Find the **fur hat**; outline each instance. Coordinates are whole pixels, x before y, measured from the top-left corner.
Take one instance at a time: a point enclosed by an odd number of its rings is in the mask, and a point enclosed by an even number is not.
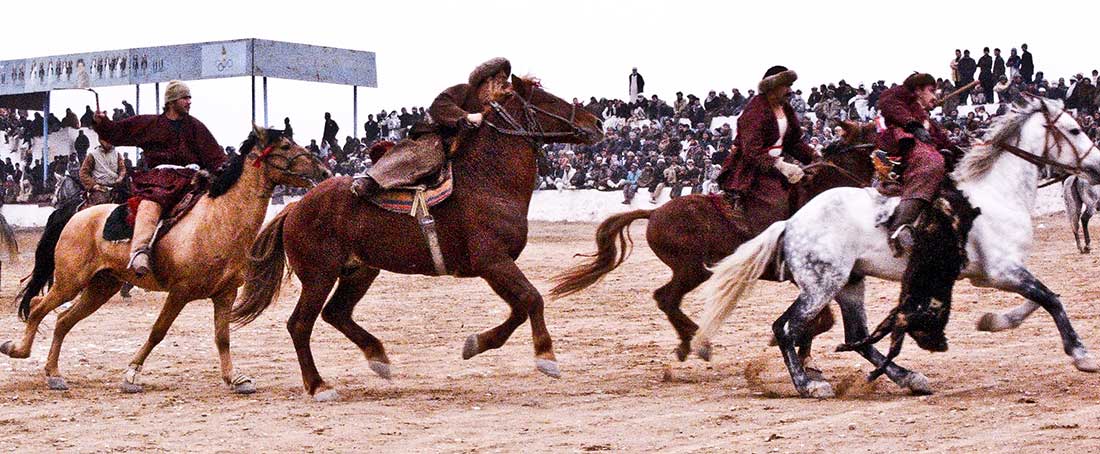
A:
[[[903,83],[906,88],[910,90],[915,91],[923,87],[931,85],[934,86],[936,82],[935,78],[929,74],[925,73],[914,72],[914,73],[907,77]]]
[[[168,83],[165,92],[165,104],[170,103],[179,99],[191,97],[191,94],[188,86],[180,80],[173,80]]]
[[[778,65],[772,67],[767,70],[763,78],[758,85],[758,90],[762,93],[768,93],[777,88],[783,86],[788,86],[794,83],[798,77],[794,71],[790,70],[783,66]]]
[[[469,76],[468,83],[472,86],[476,86],[489,77],[502,71],[511,73],[511,68],[510,63],[506,58],[498,57],[489,60],[483,63],[473,70]]]

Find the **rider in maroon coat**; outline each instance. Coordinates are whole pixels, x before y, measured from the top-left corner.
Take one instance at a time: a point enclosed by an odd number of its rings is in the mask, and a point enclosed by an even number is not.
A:
[[[152,271],[149,256],[150,243],[162,213],[170,213],[173,207],[190,191],[192,177],[200,170],[213,173],[222,166],[227,158],[223,150],[203,123],[189,114],[191,103],[190,90],[183,82],[173,80],[166,87],[164,113],[160,115],[138,115],[119,121],[112,121],[102,112],[97,112],[93,118],[94,128],[100,138],[118,146],[137,146],[143,149],[143,168],[133,170],[131,208],[137,204],[134,216],[134,230],[131,242],[131,269],[140,277]]]
[[[725,160],[719,181],[724,191],[737,197],[740,205],[755,219],[761,221],[752,223],[766,226],[773,222],[785,219],[791,215],[789,203],[791,187],[804,176],[800,164],[788,162],[789,158],[807,165],[813,158],[814,150],[802,141],[802,130],[794,110],[789,101],[791,86],[797,78],[796,73],[782,66],[774,66],[768,70],[758,86],[760,94],[750,100],[737,121],[737,136],[734,141],[735,150]]]
[[[903,85],[886,90],[879,98],[878,107],[886,124],[886,130],[879,136],[878,147],[892,156],[899,157],[906,166],[902,176],[901,201],[894,214],[889,225],[890,238],[896,251],[909,250],[912,246],[912,236],[910,230],[922,210],[932,202],[945,175],[945,161],[939,149],[954,149],[953,145],[938,124],[929,117],[928,111],[936,105],[935,80],[930,74],[914,73],[905,80]]]

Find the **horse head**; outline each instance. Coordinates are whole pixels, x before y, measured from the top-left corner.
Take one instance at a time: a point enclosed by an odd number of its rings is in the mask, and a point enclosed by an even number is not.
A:
[[[1100,184],[1100,150],[1082,129],[1077,120],[1066,111],[1062,101],[1049,99],[1028,95],[1015,107],[1021,115],[1026,115],[1016,128],[1006,127],[994,137],[994,145],[1037,165],[1048,165],[1066,173],[1083,175],[1093,184]]]
[[[491,103],[491,107],[495,115],[486,122],[489,127],[502,134],[524,137],[532,142],[575,143],[593,144],[603,138],[602,122],[599,118],[586,110],[577,106],[542,89],[537,80],[512,76],[512,93],[498,102]]]
[[[281,130],[267,129],[254,126],[253,131],[241,147],[241,153],[247,156],[248,165],[263,169],[266,178],[271,182],[271,186],[282,185],[310,188],[317,182],[331,176],[331,172],[317,156],[296,143]]]

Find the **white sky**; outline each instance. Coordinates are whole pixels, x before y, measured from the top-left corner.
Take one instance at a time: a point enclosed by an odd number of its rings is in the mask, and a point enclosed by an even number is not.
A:
[[[563,98],[626,97],[627,76],[634,65],[645,78],[647,91],[669,101],[677,90],[705,97],[707,90],[751,89],[770,65],[783,64],[800,73],[795,89],[845,79],[854,85],[882,79],[895,83],[916,69],[944,78],[955,48],[968,48],[977,60],[983,46],[1000,47],[1007,59],[1009,49],[1027,41],[1038,69],[1053,79],[1100,67],[1096,44],[1098,1],[1032,2],[928,1],[923,3],[882,1],[786,2],[623,1],[566,0],[542,1],[430,1],[290,2],[172,1],[50,1],[48,5],[26,0],[4,0],[0,60],[93,51],[254,37],[377,52],[379,89],[359,89],[359,129],[369,113],[405,106],[427,106],[440,90],[465,80],[473,66],[496,55],[510,58],[515,74],[535,73],[547,89]],[[269,79],[270,121],[277,127],[289,115],[301,143],[320,136],[324,111],[330,111],[341,127],[340,139],[352,133],[351,87]],[[192,113],[209,126],[223,145],[237,145],[247,133],[251,116],[248,78],[190,82],[194,98]],[[70,106],[78,113],[94,101],[88,93],[60,91],[53,95],[53,109],[61,114]],[[117,107],[123,97],[133,102],[134,87],[101,88],[103,108]],[[141,113],[153,113],[152,85],[142,86]],[[43,20],[35,19],[44,7],[50,10]],[[258,122],[262,122],[262,105],[257,101]]]

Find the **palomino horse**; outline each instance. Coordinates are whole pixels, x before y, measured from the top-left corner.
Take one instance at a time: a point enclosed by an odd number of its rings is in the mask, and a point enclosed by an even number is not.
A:
[[[58,358],[64,338],[74,325],[97,310],[127,282],[152,291],[168,291],[167,299],[146,343],[133,358],[124,376],[122,390],[128,392],[139,392],[143,389],[136,379],[150,351],[164,338],[168,329],[185,304],[196,299],[211,298],[214,304],[215,341],[219,352],[222,378],[237,393],[254,392],[253,379],[234,373],[229,350],[229,313],[240,285],[249,247],[263,223],[272,190],[278,184],[309,187],[312,181],[329,175],[320,160],[277,130],[262,130],[257,128],[241,146],[242,154],[230,159],[229,164],[212,184],[210,190],[155,246],[156,273],[139,278],[127,269],[130,248],[127,242],[115,243],[103,239],[104,224],[117,204],[98,205],[75,213],[71,218],[56,220],[64,227],[57,236],[43,238],[36,254],[36,264],[30,281],[21,291],[20,316],[27,320],[24,337],[20,343],[4,342],[0,351],[14,358],[28,358],[39,325],[49,312],[80,294],[80,299],[58,317],[45,370],[50,389],[63,390],[68,386],[58,371]],[[54,284],[43,298],[36,296],[53,276]]]
[[[753,221],[752,213],[735,213],[736,219],[728,219],[715,205],[726,203],[697,195],[677,198],[654,210],[638,210],[614,215],[601,222],[596,233],[597,251],[590,260],[566,271],[553,278],[557,284],[549,293],[556,298],[578,292],[594,284],[625,261],[630,252],[629,226],[635,220],[648,219],[646,239],[654,254],[672,270],[672,279],[653,293],[659,309],[664,312],[680,338],[680,343],[675,352],[679,361],[684,361],[690,352],[690,342],[698,327],[680,308],[683,297],[704,282],[711,274],[706,268],[732,253],[741,244],[762,232],[768,226]],[[867,145],[875,141],[874,123],[860,124],[845,122],[841,125],[846,131],[843,146],[826,154],[825,159],[807,166],[808,178],[797,186],[795,208],[803,205],[811,198],[830,188],[845,186],[869,186],[874,170]],[[833,324],[832,312],[826,309],[814,323],[815,327],[801,346],[804,353],[808,355],[813,335],[827,331]]]
[[[778,253],[783,257],[801,293],[795,302],[772,325],[794,384],[801,396],[826,397],[834,395],[828,382],[806,376],[802,361],[794,354],[794,342],[803,336],[807,323],[835,297],[841,307],[847,345],[856,343],[868,337],[864,304],[864,277],[870,276],[897,281],[901,278],[908,259],[895,257],[889,247],[884,224],[898,203],[898,199],[884,197],[870,189],[841,188],[827,191],[810,202],[788,220],[771,225],[764,233],[743,245],[713,269],[714,274],[705,286],[708,293],[703,325],[692,346],[703,352],[709,349],[709,340],[739,300]],[[1099,368],[1076,334],[1058,297],[1027,270],[1025,263],[1033,238],[1031,211],[1037,197],[1038,165],[1051,165],[1067,172],[1084,174],[1091,182],[1100,181],[1100,152],[1059,102],[1032,97],[999,120],[993,131],[990,144],[971,149],[951,176],[959,189],[981,213],[974,221],[966,248],[969,260],[960,277],[969,279],[973,285],[1015,292],[1051,313],[1062,339],[1064,349],[1079,370],[1095,373]],[[915,393],[931,393],[927,377],[890,363],[870,344],[856,350],[878,368],[884,367],[889,379]]]
[[[454,190],[450,198],[432,209],[447,270],[459,277],[481,277],[511,306],[511,314],[502,325],[468,337],[463,352],[464,359],[503,345],[515,329],[530,316],[537,368],[551,377],[560,375],[543,317],[543,298],[514,262],[526,245],[528,208],[536,182],[536,163],[540,141],[593,143],[602,137],[600,121],[588,112],[539,88],[535,83],[512,76],[514,90],[485,115],[486,123],[465,140],[453,165]],[[306,391],[320,401],[338,398],[336,393],[318,374],[310,348],[310,336],[318,315],[354,342],[364,353],[372,370],[388,379],[390,362],[380,341],[352,320],[352,311],[382,269],[397,273],[435,275],[432,257],[415,219],[405,214],[391,213],[358,198],[349,191],[349,178],[335,178],[322,183],[270,222],[256,239],[242,300],[233,310],[233,320],[248,323],[270,305],[282,281],[282,271],[287,259],[302,285],[299,301],[287,324],[297,353]]]

